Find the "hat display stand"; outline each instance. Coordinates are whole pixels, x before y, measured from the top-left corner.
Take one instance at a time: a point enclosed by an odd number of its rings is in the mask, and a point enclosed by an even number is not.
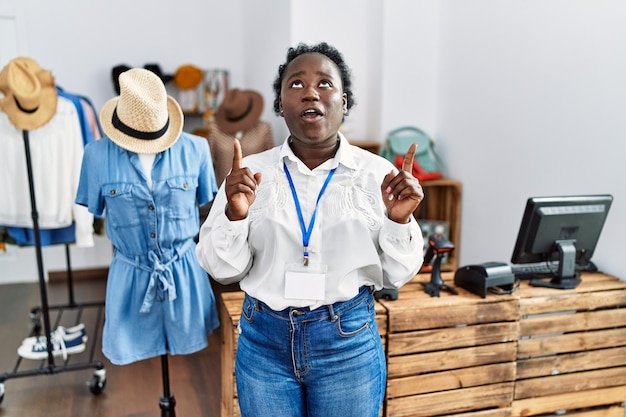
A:
[[[95,332],[88,362],[80,363],[69,363],[69,355],[62,365],[56,365],[53,353],[51,338],[50,310],[55,309],[59,310],[57,321],[61,318],[63,311],[70,309],[77,309],[80,318],[84,307],[97,307],[96,322],[95,329],[99,329],[102,317],[103,302],[83,303],[76,303],[74,299],[73,284],[70,265],[69,247],[66,243],[66,255],[68,266],[68,291],[69,303],[65,305],[49,305],[48,301],[46,281],[44,275],[41,237],[38,219],[38,215],[33,177],[31,156],[28,130],[22,130],[24,143],[28,178],[36,257],[41,303],[41,307],[36,307],[31,310],[31,319],[32,323],[31,336],[38,336],[41,328],[41,320],[43,320],[46,342],[47,360],[42,360],[39,367],[20,371],[19,368],[22,360],[19,356],[13,372],[0,374],[0,404],[4,398],[5,390],[5,381],[12,378],[54,374],[69,371],[74,371],[95,368],[92,379],[87,383],[92,394],[100,394],[106,385],[106,370],[102,362],[93,360],[95,351],[96,341]]]

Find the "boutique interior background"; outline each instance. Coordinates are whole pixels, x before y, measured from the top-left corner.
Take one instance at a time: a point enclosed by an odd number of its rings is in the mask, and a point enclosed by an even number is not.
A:
[[[328,41],[342,50],[353,71],[357,103],[345,126],[349,139],[383,141],[386,132],[401,125],[416,125],[435,138],[439,152],[449,167],[449,176],[463,182],[460,264],[510,259],[526,199],[531,196],[594,193],[612,193],[615,200],[594,258],[603,271],[626,278],[626,258],[623,253],[626,224],[626,122],[626,1],[618,0],[589,1],[585,0],[468,0],[357,0],[302,2],[295,0],[204,0],[81,1],[77,0],[0,0],[0,66],[16,56],[30,56],[55,75],[57,83],[68,91],[88,96],[98,109],[114,94],[110,76],[111,67],[123,63],[134,67],[157,62],[167,74],[186,62],[205,68],[229,68],[232,86],[256,89],[266,97],[263,118],[271,123],[277,143],[287,134],[283,122],[272,113],[272,84],[278,64],[283,62],[287,47],[302,41]],[[24,248],[0,255],[0,282],[35,281],[37,276],[33,248]],[[111,248],[106,238],[99,238],[95,248],[72,248],[72,262],[75,269],[108,266]],[[65,270],[64,247],[49,247],[44,249],[44,262],[48,271]]]

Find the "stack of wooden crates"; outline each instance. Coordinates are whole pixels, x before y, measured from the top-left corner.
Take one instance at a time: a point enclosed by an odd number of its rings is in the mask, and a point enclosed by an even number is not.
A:
[[[488,294],[485,299],[457,287],[459,296],[442,290],[439,297],[431,297],[424,292],[422,284],[428,282],[428,275],[419,275],[402,289],[397,300],[378,300],[377,305],[377,323],[386,348],[388,367],[387,393],[382,414],[387,417],[451,416],[464,417],[574,416],[579,417],[624,417],[626,396],[626,282],[602,273],[585,273],[580,285],[575,290],[558,290],[529,286],[525,281],[514,294],[503,295]],[[222,417],[239,416],[234,376],[234,359],[238,335],[237,328],[243,297],[241,292],[226,292],[219,297],[222,326]],[[453,273],[444,273],[444,281],[451,283]]]
[[[604,274],[583,274],[582,283],[574,290],[564,291],[538,287],[523,286],[519,294],[519,336],[517,354],[517,371],[512,416],[572,415],[590,417],[624,417],[624,402],[626,398],[626,282]]]
[[[578,417],[625,417],[624,402],[626,398],[626,282],[605,274],[587,272],[578,288],[566,291],[530,286],[524,281],[517,291],[509,295],[490,294],[482,298],[458,288],[459,296],[443,291],[438,299],[423,294],[423,284],[429,279],[420,275],[400,291],[398,301],[381,300],[389,321],[387,335],[388,378],[385,415],[389,417],[418,416],[508,417],[574,415]],[[451,283],[453,274],[444,274],[444,281]]]
[[[381,300],[388,316],[387,351],[388,372],[385,415],[391,417],[409,417],[449,415],[473,412],[462,416],[510,416],[510,408],[513,397],[518,322],[518,303],[513,295],[481,298],[458,288],[459,296],[442,289],[439,297],[431,297],[425,293],[422,282],[428,282],[429,275],[419,275],[400,291],[399,298],[393,301]],[[453,274],[447,272],[444,277],[447,283]]]

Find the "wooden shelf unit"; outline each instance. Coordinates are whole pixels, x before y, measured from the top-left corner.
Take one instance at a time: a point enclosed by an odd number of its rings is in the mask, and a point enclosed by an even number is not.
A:
[[[455,271],[458,267],[458,262],[460,250],[461,208],[462,187],[460,182],[452,179],[440,179],[436,180],[425,181],[421,183],[424,193],[424,199],[418,208],[414,213],[415,218],[419,221],[420,219],[444,221],[448,223],[449,231],[448,239],[455,245],[455,249],[447,255],[447,262],[442,265],[442,271]]]
[[[357,146],[376,154],[379,154],[380,146],[381,148],[381,143],[375,141],[361,140],[350,140],[349,142],[353,145]]]

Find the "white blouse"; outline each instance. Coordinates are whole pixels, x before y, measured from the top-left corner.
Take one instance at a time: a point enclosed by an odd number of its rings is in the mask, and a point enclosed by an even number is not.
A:
[[[53,117],[43,126],[28,132],[29,138],[29,148],[32,164],[33,181],[37,207],[39,227],[43,229],[54,229],[68,227],[75,221],[76,227],[76,246],[89,247],[94,245],[93,234],[93,217],[86,208],[74,203],[78,185],[84,147],[77,111],[73,103],[60,95],[57,100],[57,109]],[[5,113],[0,111],[0,195],[0,225],[33,228],[32,214],[25,154],[25,148],[22,131],[13,126]]]
[[[383,288],[399,288],[415,276],[423,262],[423,239],[419,226],[414,218],[407,224],[398,224],[388,219],[380,188],[384,175],[396,168],[382,157],[352,145],[340,134],[341,144],[335,157],[312,170],[296,157],[285,140],[282,145],[261,153],[248,156],[243,159],[243,165],[262,175],[256,198],[244,220],[230,221],[225,214],[226,198],[222,184],[205,222],[202,226],[196,251],[200,263],[213,279],[222,284],[239,282],[241,289],[276,310],[292,307],[316,307],[353,298],[362,286],[374,286],[377,290]],[[287,264],[303,262],[302,231],[291,189],[283,167],[283,161],[287,166],[295,187],[302,211],[304,223],[308,227],[318,196],[330,170],[337,168],[320,200],[308,248],[310,264],[326,264],[323,300],[285,298],[285,277]]]

